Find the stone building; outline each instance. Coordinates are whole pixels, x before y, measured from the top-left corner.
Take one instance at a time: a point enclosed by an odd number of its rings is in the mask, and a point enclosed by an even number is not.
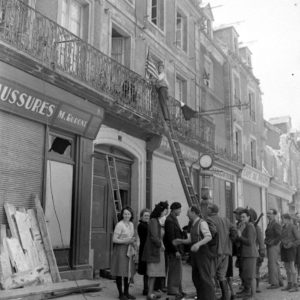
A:
[[[220,206],[221,214],[232,218],[232,211],[236,205],[248,205],[264,211],[265,189],[265,175],[262,170],[261,155],[262,110],[259,83],[252,73],[250,52],[246,48],[238,49],[237,32],[232,28],[213,31],[213,16],[209,5],[205,6],[198,0],[171,1],[164,0],[2,0],[0,4],[0,97],[0,141],[0,168],[4,175],[0,185],[0,218],[5,222],[2,206],[5,201],[28,208],[33,206],[32,194],[40,195],[59,267],[63,277],[89,278],[94,270],[110,268],[113,222],[113,210],[107,168],[107,157],[115,157],[117,167],[122,203],[133,207],[136,222],[140,210],[145,207],[152,208],[159,200],[178,201],[184,205],[180,221],[183,226],[187,223],[186,215],[187,203],[162,125],[156,92],[145,74],[145,64],[148,57],[155,63],[164,63],[169,83],[169,106],[173,126],[180,142],[183,155],[190,172],[196,193],[201,194],[207,187],[212,200]],[[210,173],[202,172],[198,159],[205,153],[210,154],[215,162]],[[180,108],[182,102],[198,113],[199,117],[186,121]],[[249,111],[237,106],[231,111],[231,106],[251,102]]]

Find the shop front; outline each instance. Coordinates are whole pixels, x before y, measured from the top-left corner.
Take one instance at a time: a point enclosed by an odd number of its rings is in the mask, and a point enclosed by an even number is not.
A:
[[[266,200],[267,189],[269,185],[270,180],[268,176],[260,171],[249,166],[245,166],[243,170],[241,175],[242,183],[242,192],[241,194],[243,198],[243,206],[254,208],[258,215],[262,213],[266,214],[266,206],[267,198]],[[264,229],[266,224],[266,218],[263,219]]]
[[[0,161],[1,180],[0,185],[0,215],[1,223],[6,222],[3,205],[6,201],[18,207],[30,208],[34,206],[34,196],[38,195],[44,208],[48,228],[60,271],[75,269],[89,270],[89,264],[91,193],[91,184],[92,166],[91,155],[93,147],[92,142],[96,136],[103,120],[104,113],[103,109],[42,80],[0,61]]]

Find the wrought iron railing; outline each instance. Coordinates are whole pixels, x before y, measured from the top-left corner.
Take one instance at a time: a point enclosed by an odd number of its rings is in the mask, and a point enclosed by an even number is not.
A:
[[[108,96],[112,101],[133,111],[149,119],[150,123],[154,121],[158,113],[157,93],[149,81],[111,58],[55,22],[43,15],[20,0],[0,0],[0,40],[29,55],[45,66],[68,75],[86,84],[96,90]],[[214,149],[214,135],[215,129],[214,124],[204,118],[186,121],[183,116],[178,101],[171,97],[169,101],[170,112],[176,129],[183,138],[191,139],[211,149]]]
[[[169,95],[169,108],[172,122],[175,129],[184,137],[188,139],[196,140],[201,143],[206,147],[213,151],[215,143],[215,126],[212,122],[207,119],[203,117],[199,118],[193,118],[187,121],[184,117],[181,109],[181,105],[179,101]]]
[[[95,89],[109,96],[119,104],[128,107],[134,111],[147,117],[152,117],[153,113],[156,109],[152,104],[151,85],[143,77],[127,68],[84,41],[77,36],[19,0],[0,0],[0,39],[18,49],[25,52],[44,65],[50,68],[61,71],[81,81]]]
[[[217,145],[216,145],[215,149],[215,153],[219,156],[227,160],[234,161],[238,163],[242,163],[242,153],[240,151],[237,153],[233,153],[229,152],[226,148],[221,147]]]

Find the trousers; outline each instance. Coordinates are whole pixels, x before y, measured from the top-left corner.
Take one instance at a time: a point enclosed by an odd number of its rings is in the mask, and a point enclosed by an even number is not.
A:
[[[211,273],[211,260],[208,256],[206,249],[206,244],[200,247],[199,251],[195,252],[191,252],[192,275],[192,279],[197,292],[197,298],[203,300],[215,300],[214,284],[213,283]]]
[[[267,247],[268,267],[269,279],[269,283],[273,285],[279,285],[280,279],[281,279],[279,263],[280,249],[279,243],[278,245],[269,246]]]

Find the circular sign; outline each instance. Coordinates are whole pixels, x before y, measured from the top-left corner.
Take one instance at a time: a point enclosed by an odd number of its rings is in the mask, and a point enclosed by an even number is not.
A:
[[[208,169],[211,168],[211,167],[213,163],[213,159],[211,155],[207,154],[202,154],[204,155],[201,155],[199,162],[200,163],[200,167],[204,169]]]

